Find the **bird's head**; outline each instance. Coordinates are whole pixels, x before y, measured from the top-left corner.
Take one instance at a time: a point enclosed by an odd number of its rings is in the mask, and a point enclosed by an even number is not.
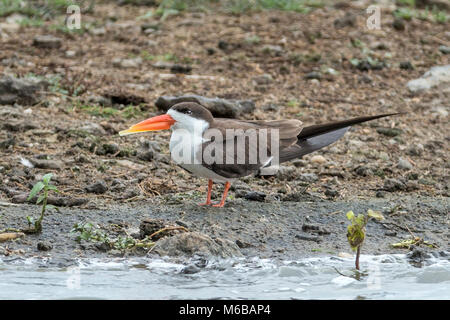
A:
[[[121,136],[143,132],[169,129],[176,130],[174,129],[199,130],[202,132],[212,123],[213,117],[210,111],[204,107],[194,102],[184,102],[173,105],[165,114],[147,119],[132,126],[129,129],[118,132]]]

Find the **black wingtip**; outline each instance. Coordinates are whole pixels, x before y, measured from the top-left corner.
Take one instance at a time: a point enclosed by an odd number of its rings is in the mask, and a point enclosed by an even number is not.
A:
[[[321,134],[340,129],[346,127],[365,122],[385,117],[397,115],[402,114],[406,114],[406,112],[397,112],[395,113],[383,114],[371,116],[363,116],[350,119],[346,120],[338,121],[322,124],[314,125],[307,127],[303,128],[299,135],[296,137],[300,140],[316,136]]]

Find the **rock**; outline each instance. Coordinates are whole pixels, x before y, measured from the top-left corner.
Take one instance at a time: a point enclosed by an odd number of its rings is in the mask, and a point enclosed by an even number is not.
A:
[[[396,179],[392,178],[387,178],[389,179],[385,179],[383,188],[385,191],[392,192],[406,190],[406,185],[402,182]]]
[[[105,35],[106,33],[106,29],[104,27],[100,27],[98,28],[94,28],[90,30],[90,32],[91,34],[96,36]]]
[[[397,168],[402,169],[409,170],[413,169],[413,166],[410,161],[404,158],[399,158],[399,161],[397,165]]]
[[[151,251],[162,256],[187,256],[191,257],[195,255],[206,256],[217,256],[222,258],[239,257],[243,256],[235,242],[224,239],[217,238],[213,239],[206,235],[196,232],[185,232],[173,236],[164,238],[158,241]]]
[[[260,108],[264,111],[276,111],[278,110],[278,106],[277,105],[272,103],[269,103],[264,105]]]
[[[322,77],[321,73],[316,71],[312,71],[314,72],[311,72],[305,75],[305,79],[312,80],[310,79],[315,79],[320,80]]]
[[[280,166],[277,171],[276,175],[278,179],[283,180],[287,180],[289,181],[293,179],[297,176],[296,171],[296,167],[292,166]]]
[[[88,202],[88,199],[80,198],[63,197],[49,196],[47,199],[47,203],[50,204],[60,207],[66,207],[79,206],[84,204]],[[37,199],[37,196],[32,199],[28,200],[28,193],[20,193],[13,196],[11,201],[14,203],[30,203],[35,204]]]
[[[308,241],[318,242],[316,243],[318,243],[322,241],[322,237],[306,234],[296,234],[295,237],[297,239]]]
[[[334,25],[336,29],[338,29],[343,28],[348,26],[350,27],[354,27],[356,23],[356,16],[349,12],[346,12],[345,16],[334,20]]]
[[[149,236],[162,229],[166,227],[166,223],[164,220],[160,219],[144,219],[140,224],[139,228],[140,232],[139,235],[141,239],[146,238],[144,237]],[[161,238],[170,234],[169,232],[162,232],[151,238],[155,241],[161,239]]]
[[[323,156],[319,155],[314,155],[316,156],[311,157],[310,162],[313,163],[322,164],[327,162],[327,161]]]
[[[411,252],[409,252],[406,256],[408,260],[408,262],[417,267],[422,267],[424,263],[425,262],[433,256],[423,248],[418,247],[414,245]]]
[[[325,191],[325,195],[330,198],[334,198],[338,196],[339,196],[339,192],[337,190],[333,189],[326,189]]]
[[[105,97],[101,95],[91,94],[92,95],[88,95],[85,99],[88,103],[97,104],[103,106],[112,106],[113,104],[111,99],[107,97]]]
[[[15,13],[8,15],[7,13],[7,19],[6,17],[5,22],[0,23],[0,35],[2,35],[2,30],[9,33],[17,33],[19,30],[21,26],[21,22],[26,19],[29,18],[21,14]]]
[[[316,202],[321,200],[321,198],[311,194],[307,192],[296,192],[288,194],[280,199],[283,201],[302,202]]]
[[[405,29],[405,23],[403,19],[399,18],[395,18],[392,25],[394,29],[400,31],[404,31]]]
[[[4,76],[0,78],[0,104],[10,104],[12,105],[16,103],[23,105],[30,105],[38,103],[40,99],[40,91],[45,91],[48,86],[48,82],[44,80],[34,78],[20,79],[10,76]]]
[[[311,183],[317,181],[319,179],[317,175],[313,173],[302,173],[299,177],[300,180],[303,181]]]
[[[272,54],[276,56],[281,56],[281,55],[283,52],[284,51],[282,47],[277,45],[265,45],[262,49],[263,52],[265,53]]]
[[[292,163],[295,167],[306,167],[308,165],[308,161],[303,159],[295,159],[297,160],[293,160]]]
[[[380,70],[387,66],[386,65],[384,62],[375,61],[367,59],[357,61],[355,66],[358,70],[363,71],[376,70]]]
[[[144,161],[149,161],[153,160],[160,150],[159,144],[157,142],[153,141],[145,140],[141,140],[140,143],[140,147],[137,152],[137,158]]]
[[[426,91],[434,87],[450,82],[450,65],[445,65],[441,66],[435,66],[430,69],[420,78],[412,80],[407,83],[407,86],[410,91],[415,93],[417,92]]]
[[[140,171],[144,170],[146,167],[146,166],[133,162],[129,160],[123,159],[119,159],[121,160],[117,160],[117,164],[119,165],[133,170]]]
[[[366,166],[359,166],[354,170],[357,175],[362,176],[364,177],[373,175],[373,173],[372,169]]]
[[[104,129],[100,124],[91,122],[85,122],[83,126],[77,129],[86,132],[93,135],[106,135],[106,131]]]
[[[118,153],[120,149],[119,148],[118,144],[114,143],[106,143],[102,145],[102,148],[104,152],[104,154],[114,154]]]
[[[64,165],[65,164],[61,161],[56,160],[38,159],[30,159],[30,161],[34,166],[34,167],[42,169],[55,169],[59,170],[63,169]]]
[[[400,62],[399,67],[401,68],[399,69],[408,70],[414,70],[414,66],[412,65],[410,61],[403,61],[405,62]]]
[[[65,56],[69,58],[71,58],[76,56],[76,51],[72,50],[68,50],[65,52]]]
[[[60,48],[62,45],[62,39],[60,38],[55,37],[51,35],[37,35],[33,40],[33,46],[40,48],[55,49]]]
[[[436,7],[437,9],[444,10],[450,10],[450,5],[448,1],[446,0],[415,0],[415,4],[417,8],[431,8]]]
[[[25,234],[21,232],[7,232],[5,233],[0,233],[0,242],[3,242],[16,239],[21,237],[25,236]]]
[[[439,51],[444,54],[450,54],[450,46],[446,46],[442,45],[440,46],[439,47]]]
[[[255,84],[258,85],[265,85],[269,84],[273,82],[273,79],[271,75],[269,74],[262,74],[264,75],[257,76],[252,79]]]
[[[331,233],[329,230],[322,226],[313,224],[304,223],[302,226],[302,231],[311,233],[315,233],[321,235],[327,235]]]
[[[50,243],[46,242],[38,242],[37,245],[37,249],[40,251],[48,251],[52,250],[53,246]]]
[[[255,201],[264,202],[266,197],[266,194],[262,192],[254,191],[250,191],[252,192],[249,192],[243,197],[247,200],[251,201]]]
[[[420,143],[416,145],[411,145],[406,151],[407,154],[413,156],[418,156],[422,155],[424,151],[424,146]]]
[[[142,58],[140,57],[135,57],[137,58],[126,59],[114,58],[112,62],[114,66],[124,68],[138,68],[142,63]]]
[[[376,129],[376,131],[380,134],[382,134],[386,136],[393,137],[400,135],[402,132],[402,130],[397,128],[387,128],[381,127]]]
[[[192,66],[188,65],[175,64],[170,67],[170,71],[173,73],[184,73],[182,74],[190,73],[192,70]]]
[[[102,180],[100,180],[86,187],[85,190],[90,193],[100,194],[104,194],[108,189],[106,182]]]
[[[160,110],[166,111],[176,104],[182,102],[195,102],[200,104],[209,110],[215,116],[220,117],[235,118],[241,114],[251,113],[255,110],[255,105],[252,101],[248,100],[229,100],[217,98],[207,98],[202,96],[196,95],[186,95],[177,97],[173,96],[162,96],[158,98],[155,104]]]

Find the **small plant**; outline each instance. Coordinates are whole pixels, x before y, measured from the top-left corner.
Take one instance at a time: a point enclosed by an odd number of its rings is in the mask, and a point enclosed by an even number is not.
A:
[[[35,219],[27,215],[27,218],[30,229],[26,230],[29,233],[38,233],[42,231],[42,222],[45,212],[47,208],[56,208],[52,205],[47,205],[48,195],[49,191],[59,192],[55,186],[50,184],[50,181],[53,174],[49,173],[43,176],[42,181],[37,182],[33,187],[27,199],[29,201],[31,200],[39,194],[40,194],[36,201],[36,205],[42,203],[41,215],[38,220],[33,220]],[[33,225],[33,228],[30,226]]]
[[[350,245],[353,251],[356,251],[356,255],[355,266],[357,270],[360,270],[359,259],[360,255],[361,247],[365,239],[366,227],[368,221],[372,218],[379,220],[383,220],[384,218],[381,213],[370,210],[367,211],[367,215],[359,214],[356,217],[352,210],[346,213],[347,219],[351,221],[351,225],[348,226],[347,231],[347,238]]]
[[[76,239],[77,242],[85,241],[105,244],[108,248],[112,249],[123,250],[137,248],[139,247],[144,248],[151,248],[154,244],[154,243],[149,236],[141,240],[128,236],[119,236],[115,239],[111,238],[104,232],[99,228],[95,227],[92,223],[87,222],[83,223],[74,225],[71,231],[72,234],[77,234]]]

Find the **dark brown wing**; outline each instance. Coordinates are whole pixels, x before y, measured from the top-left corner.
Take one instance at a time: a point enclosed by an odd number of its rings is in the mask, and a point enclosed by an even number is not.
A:
[[[229,178],[234,178],[246,176],[256,172],[270,161],[271,153],[271,144],[272,134],[277,134],[278,138],[279,149],[284,149],[294,145],[297,141],[297,135],[302,131],[302,123],[298,120],[281,120],[267,121],[259,120],[251,121],[228,119],[215,119],[214,123],[204,134],[203,152],[204,166],[222,176]]]

